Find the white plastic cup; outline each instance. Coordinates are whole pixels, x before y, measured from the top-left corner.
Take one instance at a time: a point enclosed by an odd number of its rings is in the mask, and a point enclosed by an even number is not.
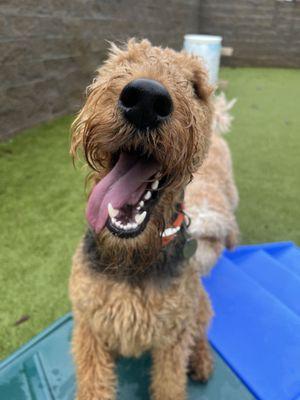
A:
[[[184,49],[188,52],[196,55],[202,58],[208,70],[209,78],[210,83],[214,85],[218,83],[218,76],[220,61],[222,36],[204,35],[193,34],[189,34],[184,36]]]

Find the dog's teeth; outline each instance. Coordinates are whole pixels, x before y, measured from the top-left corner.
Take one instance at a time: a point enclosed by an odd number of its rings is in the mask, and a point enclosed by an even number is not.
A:
[[[158,188],[159,184],[159,180],[155,180],[151,185],[151,187],[154,191],[155,190]]]
[[[136,214],[135,218],[135,222],[139,225],[143,222],[147,214],[147,213],[145,210],[144,212],[140,214]]]
[[[135,229],[139,226],[138,225],[137,223],[131,223],[131,229]]]
[[[112,217],[114,218],[111,218],[111,221],[113,225],[116,225],[117,221],[116,218]]]
[[[130,228],[130,224],[128,224],[124,226],[124,230],[129,230]]]
[[[141,200],[138,205],[142,208],[144,206],[144,202],[145,201]]]
[[[174,228],[169,228],[165,229],[163,233],[162,232],[162,237],[167,237],[173,235],[179,231],[180,229],[180,227],[176,227]]]
[[[139,206],[138,205],[136,209],[139,211],[141,210],[141,207]]]
[[[151,195],[151,191],[147,191],[144,197],[145,200],[149,200],[150,199],[152,194]]]
[[[114,209],[111,203],[109,203],[108,206],[108,211],[110,218],[114,218],[118,215],[119,211],[118,209]]]
[[[166,228],[162,234],[162,237],[167,237],[171,235],[171,229],[173,228],[167,228],[167,230]]]

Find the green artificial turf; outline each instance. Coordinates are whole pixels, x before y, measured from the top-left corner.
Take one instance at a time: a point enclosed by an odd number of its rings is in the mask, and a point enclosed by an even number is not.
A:
[[[229,98],[237,97],[237,102],[233,110],[234,120],[231,133],[226,136],[229,142],[233,155],[235,175],[240,195],[240,203],[238,213],[238,219],[241,231],[241,239],[243,243],[253,243],[291,240],[300,245],[300,114],[299,106],[300,90],[300,70],[274,69],[261,69],[244,68],[234,69],[224,68],[221,73],[222,78],[228,80],[229,84],[226,94]]]
[[[8,142],[0,144],[0,171],[1,176],[0,193],[0,280],[1,284],[0,319],[0,358],[7,355],[48,325],[54,320],[69,310],[67,284],[72,254],[84,228],[84,202],[85,196],[81,173],[75,170],[68,154],[70,117],[64,117],[52,123],[46,124],[30,130]],[[31,319],[17,326],[13,324],[24,315],[28,315]]]
[[[85,195],[83,181],[84,171],[74,170],[68,153],[70,116],[29,130],[7,142],[0,144],[0,281],[1,285],[0,310],[0,359],[7,355],[70,309],[67,294],[67,283],[72,255],[85,226],[84,213]],[[238,101],[233,110],[235,118],[232,131],[227,137],[232,150],[236,177],[241,199],[238,214],[243,243],[250,243],[285,240],[292,240],[300,243],[299,223],[300,219],[299,203],[300,193],[299,177],[300,165],[299,149],[300,139],[299,130],[300,122],[299,101],[300,95],[299,72],[295,70],[265,69],[227,69],[222,69],[221,78],[229,81],[227,92],[228,98],[237,97]],[[15,322],[25,315],[30,317],[27,321],[16,326]]]

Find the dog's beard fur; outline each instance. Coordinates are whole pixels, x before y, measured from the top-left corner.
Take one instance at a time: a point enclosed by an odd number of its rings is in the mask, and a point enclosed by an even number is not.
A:
[[[104,229],[95,239],[98,245],[99,250],[98,255],[98,261],[102,264],[99,269],[108,274],[123,277],[137,278],[141,275],[146,276],[151,265],[158,260],[159,253],[162,251],[162,243],[161,234],[164,230],[166,220],[170,220],[177,210],[177,205],[180,200],[180,196],[167,191],[162,197],[158,204],[154,208],[151,213],[151,218],[145,230],[135,238],[125,239],[119,238],[111,234],[108,229]]]
[[[152,47],[148,41],[136,42],[132,39],[124,50],[113,45],[108,61],[98,70],[98,74],[94,82],[88,89],[87,101],[73,124],[71,152],[73,156],[82,147],[86,161],[93,170],[89,177],[92,186],[110,171],[113,156],[121,151],[137,151],[142,155],[152,155],[160,166],[160,173],[165,182],[162,189],[162,194],[151,212],[150,219],[144,231],[134,238],[123,239],[115,236],[106,228],[99,233],[96,240],[101,251],[101,257],[108,271],[131,269],[136,273],[150,267],[157,258],[162,248],[161,232],[171,221],[184,189],[203,161],[208,148],[211,122],[211,109],[210,96],[212,91],[207,82],[206,73],[197,58],[183,53],[177,53],[171,50]],[[169,90],[174,104],[174,110],[169,120],[156,129],[145,132],[137,131],[125,121],[118,108],[118,99],[123,88],[128,82],[141,77],[158,80]]]

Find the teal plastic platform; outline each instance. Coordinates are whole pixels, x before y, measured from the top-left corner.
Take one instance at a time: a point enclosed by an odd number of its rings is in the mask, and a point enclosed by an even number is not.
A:
[[[74,369],[70,352],[70,343],[72,332],[72,318],[69,314],[59,320],[6,360],[0,366],[0,400],[73,400],[75,391]],[[254,398],[218,355],[214,352],[215,360],[215,370],[214,375],[210,382],[206,385],[190,382],[188,387],[189,399],[194,400],[249,400]],[[137,360],[131,359],[121,359],[118,364],[119,390],[118,400],[146,400],[150,398],[148,393],[150,365],[151,363],[149,355],[145,356]]]
[[[209,331],[209,339],[214,349],[216,368],[212,379],[205,385],[189,382],[188,391],[190,400],[246,400],[250,399],[271,400],[300,400],[300,250],[291,242],[249,246],[241,246],[231,253],[226,250],[209,277],[202,280],[210,296],[216,313]],[[72,316],[67,315],[55,323],[10,357],[0,364],[0,400],[73,400],[75,391],[74,369],[70,352],[70,342],[72,331]],[[146,355],[139,360],[121,359],[118,364],[119,388],[118,400],[148,400],[150,356]]]

